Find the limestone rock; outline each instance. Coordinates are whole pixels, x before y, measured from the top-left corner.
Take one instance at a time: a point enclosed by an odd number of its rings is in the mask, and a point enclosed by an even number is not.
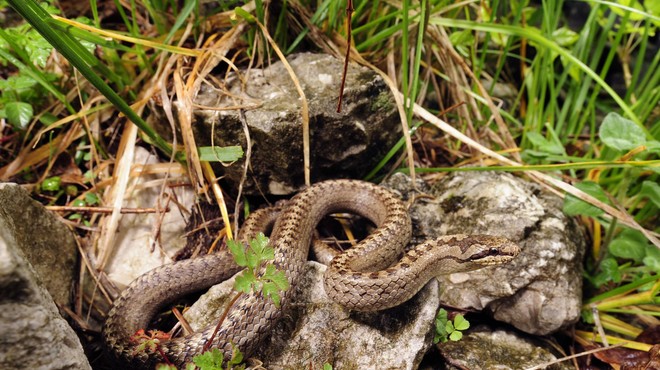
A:
[[[304,185],[301,104],[299,96],[290,77],[281,62],[276,62],[263,69],[242,70],[240,79],[233,72],[227,80],[227,85],[220,89],[204,84],[194,103],[215,109],[199,109],[194,112],[194,134],[198,146],[208,146],[213,142],[217,146],[239,145],[246,149],[248,144],[238,110],[219,109],[245,105],[245,117],[252,147],[250,166],[244,190],[249,194],[269,194],[282,195],[294,193]],[[367,68],[350,63],[348,67],[342,112],[337,114],[336,109],[344,61],[322,54],[303,53],[290,56],[288,60],[300,82],[309,103],[311,159],[312,180],[316,182],[331,178],[360,178],[373,168],[401,136],[401,126],[393,96],[380,76]],[[216,169],[223,172],[227,181],[237,185],[243,175],[244,160]]]
[[[76,270],[76,262],[77,250],[74,238],[70,230],[51,213],[46,211],[40,204],[32,199],[26,191],[16,184],[6,183],[0,185],[0,217],[12,227],[5,230],[11,233],[29,262],[36,271],[42,283],[56,302],[63,306],[69,306],[71,302],[71,291],[72,283]]]
[[[458,342],[450,341],[437,345],[446,365],[442,368],[447,370],[462,369],[480,370],[491,369],[512,370],[525,369],[555,361],[558,357],[554,352],[551,346],[540,341],[535,341],[512,331],[502,330],[494,330],[488,327],[483,326],[470,331]],[[542,368],[550,370],[566,370],[573,369],[570,362],[561,362]]]
[[[416,369],[426,351],[430,347],[433,334],[433,323],[438,303],[437,282],[432,281],[413,299],[398,307],[375,313],[359,313],[350,311],[335,303],[326,296],[323,287],[323,274],[326,269],[325,265],[310,261],[296,289],[295,299],[286,315],[275,328],[269,340],[254,357],[262,361],[267,369],[320,369],[327,362],[337,369]],[[231,290],[233,280],[214,287],[191,307],[185,315],[195,330],[216,323],[223,310],[227,295]]]
[[[468,273],[453,274],[440,277],[440,301],[454,307],[471,310],[490,310],[497,320],[509,323],[519,329],[532,334],[544,335],[552,333],[579,320],[582,292],[582,260],[586,246],[584,237],[575,221],[563,214],[561,210],[561,199],[540,189],[537,185],[505,173],[481,172],[458,172],[449,175],[440,181],[433,189],[425,188],[423,184],[417,184],[418,190],[436,195],[435,199],[419,198],[410,209],[416,239],[421,240],[440,235],[465,233],[504,236],[519,244],[522,250],[518,257],[506,265],[489,267]],[[406,175],[398,174],[387,182],[407,198],[411,195],[409,181]]]
[[[53,276],[61,276],[60,269],[69,270],[76,266],[73,262],[68,266],[57,265],[70,258],[75,261],[75,248],[71,257],[60,249],[61,256],[57,256],[57,244],[62,245],[73,240],[68,230],[61,224],[57,223],[54,216],[46,211],[37,203],[30,199],[26,192],[16,185],[3,183],[0,187],[0,259],[0,334],[0,369],[91,369],[78,338],[73,330],[61,316],[46,286],[55,284]],[[62,286],[53,290],[56,294],[63,295],[61,287],[71,285],[71,276],[66,280],[59,282]],[[36,248],[45,248],[49,251],[29,251]],[[28,261],[33,261],[40,271]]]
[[[122,215],[115,241],[114,252],[104,270],[112,282],[121,286],[126,286],[137,277],[154,268],[172,261],[171,257],[185,245],[184,231],[187,214],[178,207],[191,208],[195,197],[193,192],[190,188],[181,187],[175,188],[167,186],[163,187],[163,182],[166,178],[170,181],[178,181],[175,175],[167,175],[162,174],[149,174],[132,177],[129,183],[131,197],[124,202],[123,207],[144,208],[154,208],[160,205],[161,209],[170,208],[168,213],[126,214]],[[134,163],[139,164],[153,164],[158,163],[158,159],[143,148],[136,148]],[[159,229],[154,229],[157,224]],[[158,235],[158,240],[153,239]]]

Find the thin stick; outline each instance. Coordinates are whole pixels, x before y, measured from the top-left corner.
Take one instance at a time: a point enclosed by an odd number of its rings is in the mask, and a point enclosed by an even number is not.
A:
[[[352,25],[351,20],[352,14],[354,9],[352,0],[348,0],[346,8],[347,26],[347,45],[344,65],[339,96],[337,108],[337,113],[341,113],[341,107],[347,72],[348,65],[350,58],[351,45],[352,33]]]
[[[229,311],[236,302],[243,294],[243,292],[240,292],[234,296],[228,305],[225,309],[214,330],[212,334],[209,338],[205,344],[203,348],[202,353],[207,352],[210,347],[221,325],[224,321]]]
[[[108,214],[113,212],[113,207],[100,207],[78,206],[46,206],[46,209],[51,211],[58,212],[78,212],[101,213]],[[169,207],[164,209],[154,208],[134,208],[122,207],[119,212],[123,214],[144,214],[155,213],[168,212],[170,211]]]
[[[526,370],[534,370],[543,369],[556,363],[558,363],[586,355],[599,352],[604,351],[624,345],[626,343],[619,343],[621,344],[614,345],[607,347],[603,347],[583,352],[557,359],[553,361],[544,363],[525,369]]]
[[[176,307],[172,307],[171,311],[172,311],[173,314],[177,319],[181,325],[181,326],[186,333],[186,335],[189,335],[190,333],[194,333],[194,331],[191,327],[190,325],[181,312]]]

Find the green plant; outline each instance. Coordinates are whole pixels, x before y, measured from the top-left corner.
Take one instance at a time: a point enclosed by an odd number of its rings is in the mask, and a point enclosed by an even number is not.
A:
[[[240,146],[214,147],[208,146],[210,147],[198,147],[199,157],[201,161],[214,162],[231,162],[235,161],[239,159],[243,156],[243,151]]]
[[[228,240],[227,243],[229,249],[238,265],[246,268],[236,278],[234,289],[239,292],[246,293],[251,291],[263,293],[267,297],[271,298],[277,307],[280,302],[280,293],[289,288],[289,283],[284,272],[276,269],[276,266],[271,262],[266,262],[274,259],[274,249],[268,245],[269,239],[262,233],[258,233],[255,239],[250,240],[248,246],[244,246],[240,243],[233,240]],[[264,270],[263,273],[259,273],[263,266]]]
[[[248,246],[234,240],[228,240],[227,245],[236,263],[240,266],[246,268],[235,278],[234,288],[238,293],[225,310],[216,327],[217,331],[232,305],[241,294],[253,291],[262,293],[274,301],[275,305],[279,306],[281,292],[289,288],[289,283],[283,271],[278,271],[271,262],[275,257],[275,250],[268,245],[268,238],[262,233],[258,233],[255,238],[250,240]],[[243,353],[234,345],[232,355],[223,368],[224,356],[218,348],[209,349],[205,348],[203,352],[193,358],[193,364],[187,364],[185,369],[216,370],[240,370],[246,367],[240,364],[243,362]],[[140,344],[137,350],[152,353],[158,351],[164,356],[158,347],[164,333],[152,331],[150,336],[144,335],[144,329],[135,334],[135,341]],[[158,370],[167,370],[173,368],[168,364],[159,364]],[[212,342],[212,338],[207,341]],[[263,273],[259,272],[263,269]]]
[[[146,331],[143,329],[139,329],[130,339],[131,343],[135,344],[134,353],[145,353],[149,354],[158,353],[165,358],[166,358],[160,346],[161,341],[170,340],[170,335],[164,332],[157,330],[152,330]]]
[[[239,350],[235,347],[231,358],[223,367],[224,358],[223,353],[216,348],[193,357],[193,364],[186,364],[186,370],[193,370],[197,369],[202,370],[241,370],[246,368],[242,365],[243,357]],[[176,370],[176,367],[169,365],[159,365],[158,370]]]
[[[261,232],[245,246],[239,242],[232,240],[227,241],[228,248],[237,264],[245,269],[235,277],[234,290],[238,292],[227,307],[220,319],[212,336],[207,343],[211,343],[213,337],[222,323],[231,307],[242,294],[250,292],[260,292],[273,301],[279,307],[281,292],[289,288],[289,283],[284,272],[276,269],[275,265],[271,262],[274,258],[274,249],[269,246],[269,239]],[[221,352],[215,349],[209,353],[208,349],[205,345],[203,353],[195,357],[200,359],[194,363],[203,370],[222,369],[214,366],[221,366],[224,359]],[[227,364],[227,369],[242,362],[242,355],[238,348],[234,347],[232,358]]]
[[[620,283],[624,276],[634,279],[642,278],[651,273],[660,273],[660,250],[651,244],[641,232],[625,227],[621,228],[615,220],[611,222],[605,218],[603,210],[572,196],[567,196],[564,205],[564,213],[571,215],[582,215],[596,218],[603,223],[610,224],[609,236],[605,239],[606,248],[601,249],[594,257],[592,274],[587,273],[586,277],[597,288],[608,282]],[[598,136],[605,148],[601,153],[604,158],[642,159],[660,152],[660,141],[648,139],[644,132],[632,122],[615,113],[609,113],[600,125]],[[628,169],[621,171],[623,177],[616,188],[609,188],[618,194],[617,199],[636,211],[639,219],[654,217],[660,207],[660,186],[654,181],[630,181],[630,178],[639,178],[639,170]],[[596,181],[586,181],[575,185],[581,190],[608,204],[613,203],[607,191]],[[652,172],[660,173],[657,168],[651,167]],[[622,260],[628,262],[622,266],[617,263]]]
[[[13,65],[16,71],[5,78],[0,78],[0,118],[5,118],[18,131],[24,131],[34,116],[36,109],[41,109],[48,100],[49,94],[57,98],[61,101],[66,101],[64,95],[57,86],[62,76],[45,70],[48,58],[52,50],[52,46],[37,32],[27,24],[23,23],[12,27],[4,27],[0,29],[0,65],[4,66]],[[59,10],[50,3],[44,3],[44,7],[49,14],[58,14]],[[47,124],[51,119],[51,115],[41,116],[42,123]],[[71,113],[74,110],[69,106]]]
[[[436,332],[434,338],[434,343],[442,342],[443,343],[449,340],[453,341],[457,341],[461,340],[463,335],[462,331],[467,330],[470,326],[469,322],[464,317],[462,314],[457,314],[452,321],[448,319],[448,312],[441,308],[438,312],[435,319],[435,328]]]
[[[8,0],[9,4],[18,12],[52,45],[86,78],[124,114],[134,123],[162,150],[167,154],[172,154],[172,146],[161,137],[130,107],[128,103],[117,94],[100,76],[107,76],[113,79],[114,74],[81,44],[72,34],[68,32],[68,28],[53,21],[51,16],[34,0]],[[115,79],[119,90],[124,88],[120,80]]]
[[[274,258],[274,249],[269,246],[269,239],[262,233],[258,233],[255,238],[250,240],[248,246],[234,240],[228,240],[227,245],[236,263],[245,269],[235,277],[234,290],[238,292],[226,309],[218,323],[216,329],[220,326],[229,309],[240,295],[251,291],[260,292],[272,300],[278,307],[281,299],[280,293],[289,288],[289,283],[284,272],[276,269],[275,265],[271,262]],[[232,357],[227,361],[226,366],[222,367],[224,359],[223,353],[216,348],[205,351],[193,358],[194,365],[190,369],[194,369],[195,364],[200,370],[218,370],[241,369],[245,367],[240,365],[243,360],[243,355],[237,347],[233,347]]]

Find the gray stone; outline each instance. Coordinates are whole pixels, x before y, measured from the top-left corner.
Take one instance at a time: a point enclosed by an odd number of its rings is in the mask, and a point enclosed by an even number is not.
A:
[[[185,245],[184,231],[186,218],[195,201],[195,195],[191,188],[163,186],[164,181],[183,183],[187,180],[181,175],[161,173],[133,176],[129,181],[128,188],[132,196],[124,201],[123,206],[131,208],[155,208],[159,206],[164,210],[167,206],[171,210],[165,213],[123,214],[121,218],[115,238],[113,253],[104,270],[110,280],[120,287],[125,287],[136,278],[150,270],[163,264],[172,262],[172,256]],[[133,162],[137,164],[159,164],[158,158],[143,148],[136,148],[135,155]],[[93,281],[90,281],[89,289],[90,296],[95,288]]]
[[[323,287],[323,274],[326,269],[325,265],[310,261],[296,289],[295,300],[290,306],[285,316],[274,329],[270,339],[254,357],[262,361],[268,369],[292,369],[321,368],[327,362],[337,369],[416,369],[431,343],[435,313],[438,305],[437,282],[432,281],[413,299],[398,307],[376,313],[359,313],[350,311],[335,303],[326,296]],[[234,280],[230,280],[210,289],[184,314],[195,331],[199,330],[208,325],[215,325],[223,311]]]
[[[44,286],[59,305],[66,306],[71,305],[71,289],[76,270],[77,247],[74,238],[70,230],[53,214],[47,211],[37,202],[32,199],[26,191],[16,184],[8,183],[0,183],[0,216],[12,229],[7,229],[13,236],[25,255],[27,259],[36,271]]]
[[[433,194],[435,198],[419,197],[410,210],[413,221],[415,237],[417,241],[441,235],[465,233],[504,236],[519,244],[522,250],[518,257],[506,265],[489,267],[468,273],[453,274],[439,277],[442,302],[454,307],[471,310],[490,310],[497,320],[509,323],[519,329],[532,334],[547,335],[574,323],[579,319],[582,291],[582,260],[586,244],[583,234],[574,220],[564,215],[561,210],[561,199],[540,189],[537,185],[505,173],[483,172],[456,172],[445,177],[431,189],[422,184],[417,185],[418,190]],[[412,195],[408,177],[398,173],[387,182],[407,198]]]
[[[71,241],[71,235],[62,231],[63,226],[54,221],[54,216],[30,199],[26,192],[13,184],[3,184],[0,188],[1,205],[0,210],[0,334],[0,369],[91,369],[78,338],[73,330],[60,315],[51,295],[45,287],[41,280],[53,282],[52,275],[58,276],[60,268],[72,269],[76,264],[68,266],[57,266],[63,260],[51,250],[47,254],[32,253],[32,258],[51,258],[36,263],[43,269],[50,264],[50,269],[40,273],[28,261],[27,251],[36,247],[50,249],[64,241]],[[59,283],[70,287],[70,279]],[[57,236],[62,238],[59,242],[51,239]],[[23,208],[15,208],[19,204]]]
[[[217,109],[195,109],[193,129],[198,146],[211,145],[212,139],[215,146],[239,145],[247,149],[246,136],[236,106],[245,106],[245,116],[252,146],[252,154],[245,189],[248,194],[267,193],[281,195],[294,193],[304,185],[301,107],[300,99],[291,79],[281,62],[276,62],[263,69],[242,70],[240,79],[233,73],[229,75],[223,88],[204,85],[194,101],[198,105]],[[344,61],[322,54],[303,53],[289,56],[288,60],[300,82],[309,103],[311,167],[313,183],[331,178],[360,178],[373,168],[401,136],[401,126],[393,96],[380,76],[369,69],[350,62],[348,67],[342,112],[337,114],[336,109]],[[227,181],[236,184],[241,180],[244,164],[242,160],[228,166],[215,168],[224,174]]]
[[[536,366],[554,362],[558,358],[549,344],[527,338],[512,331],[500,330],[493,330],[488,327],[483,326],[470,331],[458,342],[450,341],[437,345],[445,364],[444,369],[450,370],[459,369],[483,370],[487,369],[510,370],[526,369]],[[550,370],[566,370],[573,369],[570,362],[558,362],[542,368]]]

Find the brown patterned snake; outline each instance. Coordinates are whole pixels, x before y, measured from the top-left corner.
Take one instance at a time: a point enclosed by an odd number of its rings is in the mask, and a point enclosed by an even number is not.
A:
[[[477,269],[481,267],[508,262],[518,254],[519,248],[507,239],[489,236],[457,235],[441,237],[427,241],[400,256],[411,235],[411,222],[404,204],[386,189],[366,182],[347,180],[333,180],[316,184],[293,197],[283,209],[275,224],[269,241],[275,250],[275,266],[284,271],[292,287],[283,293],[280,308],[276,308],[270,299],[265,298],[260,294],[245,294],[235,303],[211,344],[230,355],[232,342],[247,356],[251,354],[286,310],[306,260],[316,225],[327,214],[337,212],[355,213],[372,221],[378,228],[355,247],[333,259],[325,275],[325,290],[328,296],[350,310],[375,311],[399,305],[412,297],[434,276]],[[151,355],[137,351],[128,338],[138,330],[146,328],[153,316],[163,307],[186,294],[205,289],[230,277],[239,270],[227,251],[215,254],[178,262],[157,268],[137,278],[115,302],[107,317],[103,332],[106,345],[115,356],[135,367],[148,367],[156,361],[162,361],[159,354]],[[162,342],[160,348],[169,360],[181,367],[199,353],[213,330],[212,326],[200,332]],[[253,237],[259,230],[259,221],[247,220],[239,239],[243,241]],[[256,218],[263,217],[263,213],[256,212]]]

